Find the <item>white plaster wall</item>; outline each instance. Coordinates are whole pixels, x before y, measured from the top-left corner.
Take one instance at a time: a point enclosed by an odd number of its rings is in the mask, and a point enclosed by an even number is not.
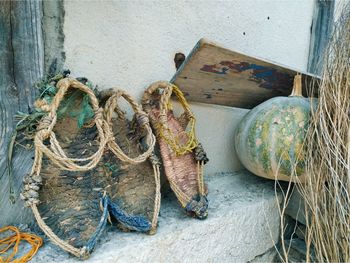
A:
[[[112,1],[108,0],[102,1],[93,0],[87,1],[79,1],[65,0],[65,19],[64,28],[65,38],[66,66],[77,76],[86,76],[102,88],[121,87],[139,99],[144,89],[151,83],[158,80],[170,80],[175,71],[173,60],[174,54],[180,51],[187,55],[200,38],[205,37],[232,49],[290,66],[302,70],[306,70],[309,46],[310,30],[314,4],[314,0],[282,0],[190,1],[179,0],[175,1]],[[246,110],[216,106],[194,104],[193,109],[198,118],[197,135],[204,145],[211,160],[206,171],[210,174],[220,171],[233,171],[241,168],[234,152],[233,143],[233,131]]]

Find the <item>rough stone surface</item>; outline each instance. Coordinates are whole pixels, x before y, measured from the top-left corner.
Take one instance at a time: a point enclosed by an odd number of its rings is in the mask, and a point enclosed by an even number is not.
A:
[[[163,198],[159,223],[158,233],[153,236],[136,233],[123,233],[113,227],[109,229],[108,233],[102,239],[92,256],[87,262],[219,262],[247,262],[255,259],[267,251],[271,253],[271,248],[278,239],[279,233],[279,219],[277,207],[277,200],[275,195],[273,182],[261,179],[245,171],[232,174],[219,174],[208,177],[210,207],[209,216],[206,220],[202,221],[187,217],[182,211],[172,194]],[[39,252],[32,261],[37,263],[50,262],[78,262],[78,260],[60,251],[48,242]],[[273,258],[270,254],[265,259],[266,263]]]
[[[275,247],[272,247],[264,253],[255,257],[253,260],[247,262],[250,263],[261,263],[274,262],[278,262],[278,258],[279,259],[277,251]]]
[[[292,263],[296,263],[301,262],[299,263],[306,262],[307,249],[306,246],[305,241],[298,238],[294,238],[294,239],[284,241],[285,243],[286,248],[289,248],[288,257],[288,262]],[[311,259],[311,262],[315,262],[316,261]],[[312,251],[311,249],[311,253],[312,255]]]
[[[291,216],[294,220],[298,221],[303,224],[306,225],[305,208],[305,203],[302,196],[298,190],[294,190],[292,194],[289,201],[285,211],[287,215]]]

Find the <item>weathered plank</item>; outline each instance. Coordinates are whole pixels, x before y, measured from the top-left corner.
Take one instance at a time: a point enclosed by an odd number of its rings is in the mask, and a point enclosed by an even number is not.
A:
[[[293,79],[298,71],[288,68],[284,66],[269,62],[229,50],[207,40],[201,39],[181,66],[171,81],[180,87],[189,101],[193,101],[206,103],[223,105],[244,108],[252,108],[266,100],[276,96],[288,96],[291,92],[293,84]],[[306,86],[310,84],[312,80],[315,76],[301,72],[304,86],[304,92],[306,96]]]
[[[26,1],[0,1],[0,226],[12,224],[25,223],[31,222],[32,218],[29,209],[25,209],[22,202],[19,199],[19,194],[22,183],[22,177],[30,171],[32,162],[33,152],[26,150],[18,145],[15,149],[15,153],[13,161],[13,183],[16,199],[16,204],[11,204],[9,200],[9,179],[7,173],[8,169],[7,164],[7,150],[9,141],[15,125],[14,115],[19,111],[27,113],[29,112],[35,97],[35,89],[32,85],[39,80],[43,74],[43,47],[41,23],[42,19],[42,1],[28,0]]]

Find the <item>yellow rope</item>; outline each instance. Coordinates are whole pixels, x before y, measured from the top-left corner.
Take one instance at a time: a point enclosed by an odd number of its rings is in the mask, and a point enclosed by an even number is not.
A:
[[[163,157],[164,166],[167,166],[167,161],[169,166],[172,166],[172,171],[170,171],[166,174],[171,188],[180,202],[181,206],[187,209],[187,205],[192,205],[196,206],[196,201],[199,206],[203,199],[201,198],[206,196],[206,187],[204,181],[204,171],[203,167],[207,160],[206,155],[200,144],[199,144],[195,134],[195,118],[182,92],[177,86],[165,81],[159,81],[150,85],[145,92],[142,101],[143,108],[151,117],[153,127],[157,134],[157,138],[160,142],[162,139],[172,151],[168,156]],[[198,193],[201,199],[202,200],[197,201],[197,195],[191,196],[187,195],[188,189],[181,189],[178,184],[179,183],[175,176],[177,172],[175,164],[179,159],[172,155],[181,155],[193,152],[194,149],[194,156],[197,162],[197,176],[196,180],[198,185]],[[184,109],[184,113],[178,118],[175,121],[179,122],[180,126],[185,130],[187,126],[187,131],[182,131],[176,138],[172,130],[178,133],[180,129],[173,127],[173,121],[168,121],[169,111],[172,107],[170,100],[172,93],[176,95],[181,105]],[[194,210],[193,211],[198,217],[202,216],[202,212]],[[180,142],[180,140],[187,137],[186,143]]]
[[[158,130],[159,135],[172,149],[177,155],[182,155],[189,152],[192,152],[193,149],[197,147],[198,143],[195,133],[195,126],[196,120],[183,94],[180,89],[176,86],[172,84],[171,87],[169,84],[168,89],[164,90],[165,94],[161,97],[161,101],[160,106],[161,110],[160,123],[159,121],[157,132]],[[167,112],[172,106],[169,99],[172,93],[174,93],[187,114],[186,115],[189,120],[188,124],[189,128],[185,133],[188,139],[183,145],[180,141],[181,133],[177,136],[171,131],[167,125]]]
[[[31,260],[41,246],[43,242],[41,238],[33,234],[27,233],[21,233],[16,227],[12,226],[8,226],[0,229],[0,233],[10,231],[14,232],[14,234],[4,238],[0,240],[0,254],[8,254],[8,251],[12,249],[12,252],[6,257],[0,256],[0,263],[25,263]],[[26,241],[33,247],[25,255],[19,258],[13,259],[18,252],[19,245],[22,239]]]

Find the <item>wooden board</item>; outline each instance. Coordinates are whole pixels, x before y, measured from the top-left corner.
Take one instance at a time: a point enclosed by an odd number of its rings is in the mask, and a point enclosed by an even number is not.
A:
[[[179,86],[189,101],[199,102],[244,108],[252,108],[266,100],[278,96],[288,96],[291,92],[293,84],[293,79],[298,71],[286,67],[275,63],[269,62],[229,50],[202,38],[196,45],[174,76],[171,82]],[[306,87],[310,85],[313,80],[318,78],[313,75],[301,72],[302,76],[305,95],[306,95]]]
[[[13,160],[13,186],[16,200],[16,204],[11,204],[9,198],[9,177],[7,173],[8,169],[7,162],[8,144],[12,135],[16,122],[14,117],[17,112],[29,113],[34,101],[36,89],[34,85],[42,78],[43,74],[44,60],[42,34],[42,1],[32,0],[25,1],[0,1],[0,227],[8,225],[28,224],[34,220],[31,209],[24,209],[24,205],[19,196],[22,186],[22,180],[24,176],[30,172],[33,161],[34,154],[34,150],[29,151],[25,150],[23,146],[16,145]]]

